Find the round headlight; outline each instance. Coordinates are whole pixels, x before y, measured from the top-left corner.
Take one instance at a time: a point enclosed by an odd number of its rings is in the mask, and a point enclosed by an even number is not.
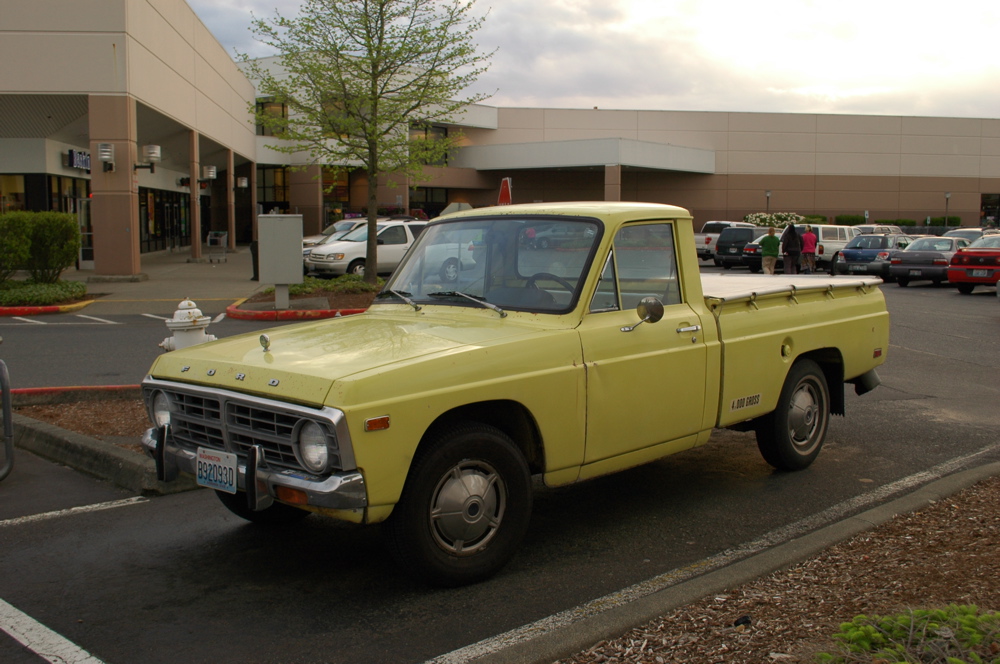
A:
[[[171,415],[170,406],[170,401],[166,394],[158,391],[154,396],[152,403],[152,407],[154,422],[158,428],[170,424]]]
[[[299,450],[302,463],[308,470],[319,473],[326,470],[328,458],[327,438],[321,426],[314,422],[308,420],[299,429]]]

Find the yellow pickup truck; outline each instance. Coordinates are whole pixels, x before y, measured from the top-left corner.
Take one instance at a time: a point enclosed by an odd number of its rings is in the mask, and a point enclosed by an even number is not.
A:
[[[655,204],[594,202],[517,205],[463,211],[430,222],[367,312],[214,341],[159,356],[142,386],[153,425],[142,439],[164,482],[189,472],[237,515],[257,523],[283,522],[318,513],[358,523],[384,523],[390,545],[404,565],[435,585],[474,583],[496,573],[511,558],[527,529],[532,505],[531,476],[555,487],[611,473],[701,445],[718,426],[753,429],[764,460],[780,470],[808,467],[820,451],[831,414],[843,414],[845,382],[863,394],[878,385],[877,370],[888,347],[889,319],[877,277],[700,275],[689,212],[681,208]]]

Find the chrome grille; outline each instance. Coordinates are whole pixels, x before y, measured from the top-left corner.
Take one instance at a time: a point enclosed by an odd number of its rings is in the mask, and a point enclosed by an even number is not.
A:
[[[298,461],[294,442],[299,424],[305,420],[315,422],[324,430],[330,443],[330,467],[332,471],[351,470],[344,466],[354,461],[349,451],[345,464],[344,451],[340,446],[339,420],[331,417],[331,409],[312,409],[223,391],[184,386],[147,379],[144,384],[144,393],[147,403],[151,403],[152,393],[157,390],[167,395],[171,403],[171,418],[170,435],[177,446],[194,451],[200,447],[232,452],[242,460],[246,459],[249,447],[260,444],[265,453],[265,460],[269,466],[310,473]]]

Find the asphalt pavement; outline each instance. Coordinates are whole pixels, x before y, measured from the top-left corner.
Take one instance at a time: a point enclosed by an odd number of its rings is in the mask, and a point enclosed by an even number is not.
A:
[[[754,554],[644,596],[618,599],[573,620],[553,621],[559,625],[541,634],[512,635],[501,647],[492,647],[487,651],[461,653],[467,662],[547,662],[645,622],[679,606],[789,566],[857,534],[873,528],[897,514],[911,512],[1000,472],[1000,464],[994,463],[963,471],[932,481],[909,494],[801,537],[767,547]],[[245,247],[209,261],[207,247],[204,260],[189,263],[190,251],[149,253],[142,256],[142,274],[135,277],[104,277],[85,270],[70,270],[62,276],[67,279],[86,281],[93,300],[71,310],[95,317],[172,310],[184,299],[193,300],[206,316],[262,318],[275,315],[273,307],[247,308],[245,300],[267,285],[251,280],[253,272],[250,253]],[[191,482],[167,486],[156,481],[152,461],[118,447],[14,414],[15,446],[49,460],[103,478],[132,494],[159,494],[194,488]],[[132,398],[138,395],[138,386],[72,386],[50,390],[14,390],[15,403],[72,401],[87,398]],[[26,315],[23,311],[0,308],[0,315]],[[312,310],[311,316],[336,314],[325,310]],[[25,463],[34,468],[39,462],[28,456]],[[45,315],[46,311],[35,311],[31,315]]]

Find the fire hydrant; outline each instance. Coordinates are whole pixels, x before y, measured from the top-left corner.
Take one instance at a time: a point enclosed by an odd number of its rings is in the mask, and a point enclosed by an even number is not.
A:
[[[166,325],[174,335],[165,339],[158,345],[167,352],[207,342],[216,340],[216,336],[206,334],[205,330],[211,321],[210,317],[204,315],[194,302],[189,299],[185,299],[179,303],[178,308],[175,312],[172,319],[166,321]]]

